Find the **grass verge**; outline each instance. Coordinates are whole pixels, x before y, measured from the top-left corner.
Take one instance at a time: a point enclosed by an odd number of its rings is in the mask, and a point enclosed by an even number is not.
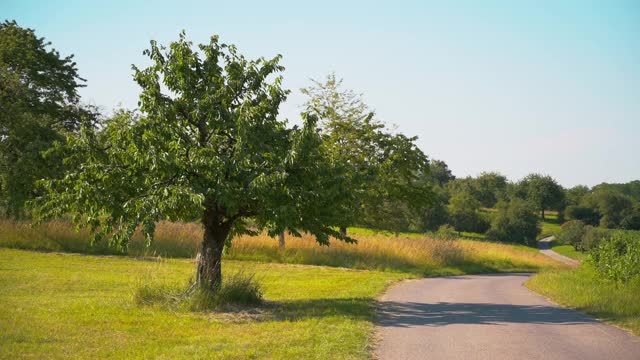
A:
[[[531,278],[526,284],[528,288],[541,294],[564,306],[570,307],[592,315],[600,319],[630,330],[636,335],[640,335],[640,281],[631,282],[625,285],[617,285],[615,282],[599,278],[592,267],[588,264],[583,264],[576,270],[560,270],[546,271],[538,274]]]

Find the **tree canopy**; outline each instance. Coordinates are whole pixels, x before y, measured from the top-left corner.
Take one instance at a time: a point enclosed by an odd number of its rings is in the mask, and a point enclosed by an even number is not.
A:
[[[155,222],[163,219],[187,221],[199,220],[205,230],[199,255],[197,281],[203,288],[217,288],[221,280],[221,259],[223,247],[230,244],[233,235],[266,230],[273,236],[285,228],[311,232],[321,244],[328,244],[330,237],[353,242],[333,228],[341,210],[332,203],[340,204],[342,176],[338,165],[328,157],[316,126],[317,118],[312,115],[303,115],[303,128],[286,128],[286,122],[277,119],[279,106],[289,93],[282,86],[280,58],[248,60],[238,52],[235,46],[221,43],[216,35],[196,50],[183,33],[166,48],[153,41],[145,52],[152,64],[143,70],[133,65],[135,81],[142,87],[138,111],[119,111],[100,132],[85,126],[79,136],[69,136],[68,145],[57,147],[72,166],[64,179],[45,181],[48,192],[38,200],[40,218],[70,214],[79,226],[88,226],[98,239],[108,235],[113,245],[125,247],[139,224],[150,242],[153,236]],[[251,230],[246,223],[247,218],[254,219],[257,228]]]
[[[533,173],[528,175],[517,184],[516,190],[519,197],[526,199],[540,213],[543,220],[545,219],[545,210],[561,210],[564,206],[564,191],[561,185],[558,184],[557,181],[550,176]]]
[[[15,21],[6,21],[0,24],[0,204],[6,215],[14,217],[23,215],[24,203],[35,196],[34,184],[37,179],[61,176],[64,169],[60,160],[53,157],[44,160],[42,153],[51,147],[55,141],[63,141],[64,133],[77,130],[82,120],[93,120],[96,116],[92,109],[80,106],[77,90],[84,85],[84,80],[79,75],[72,55],[63,57],[42,38],[38,38],[33,30],[20,27]]]
[[[350,191],[350,201],[343,202],[341,229],[355,224],[378,227],[394,231],[404,230],[424,207],[430,204],[434,196],[431,190],[431,184],[419,180],[420,174],[429,174],[429,163],[427,157],[415,144],[417,137],[410,137],[387,130],[383,123],[375,119],[375,115],[364,102],[359,94],[342,88],[342,80],[336,78],[335,74],[329,74],[324,82],[314,80],[312,85],[301,90],[308,98],[305,107],[308,112],[315,114],[319,117],[325,145],[332,161],[347,166],[346,186]]]

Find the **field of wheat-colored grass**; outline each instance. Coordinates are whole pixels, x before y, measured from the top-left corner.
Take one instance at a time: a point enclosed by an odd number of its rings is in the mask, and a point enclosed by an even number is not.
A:
[[[555,262],[527,247],[470,240],[445,240],[417,234],[404,234],[397,237],[389,234],[354,229],[353,236],[358,239],[358,244],[347,244],[334,239],[329,246],[319,246],[312,235],[305,234],[300,238],[287,235],[285,249],[279,249],[277,240],[264,234],[256,236],[241,236],[234,239],[230,248],[224,253],[227,259],[330,266],[377,270],[409,272],[426,276],[468,273],[516,271],[536,271],[541,268],[558,266]],[[0,220],[0,246],[32,250],[55,251],[95,254],[121,255],[125,253],[109,247],[104,243],[89,245],[89,233],[85,230],[76,231],[70,223],[62,220],[54,221],[33,227],[28,222]],[[148,248],[140,233],[133,238],[126,253],[131,256],[155,256],[183,258],[195,257],[202,235],[201,225],[194,223],[182,223],[160,222],[157,226],[154,242]]]

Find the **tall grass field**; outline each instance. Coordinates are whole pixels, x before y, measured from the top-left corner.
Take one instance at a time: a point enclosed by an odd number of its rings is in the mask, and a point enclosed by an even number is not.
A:
[[[276,240],[265,235],[237,237],[224,255],[226,259],[330,266],[374,270],[407,272],[423,276],[446,275],[469,273],[517,271],[536,271],[543,267],[558,266],[555,262],[540,254],[534,249],[522,246],[461,239],[457,240],[445,240],[417,234],[403,234],[399,236],[356,228],[348,230],[359,240],[357,244],[348,244],[335,240],[328,246],[318,246],[312,236],[304,234],[301,238],[286,235],[286,247],[279,250]],[[102,243],[90,246],[89,235],[85,230],[76,232],[71,224],[65,221],[54,221],[35,227],[26,222],[0,220],[0,246],[19,249],[109,255],[120,255],[125,254]],[[139,257],[195,258],[202,235],[202,229],[197,223],[181,223],[161,222],[157,224],[154,242],[148,248],[141,234],[136,234],[130,244],[126,254]]]

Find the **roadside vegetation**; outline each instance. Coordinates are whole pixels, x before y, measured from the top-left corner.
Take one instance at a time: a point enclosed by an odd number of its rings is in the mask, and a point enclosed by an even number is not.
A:
[[[557,270],[541,272],[530,279],[526,284],[528,288],[545,296],[560,304],[592,315],[599,319],[609,322],[630,330],[635,334],[640,336],[640,285],[639,278],[624,285],[603,277],[596,272],[593,265],[587,262],[574,270]]]
[[[562,225],[562,229],[556,236],[552,249],[561,254],[581,261],[581,265],[575,270],[550,270],[541,272],[528,281],[527,286],[559,303],[591,314],[605,321],[613,323],[633,331],[636,335],[640,334],[640,262],[640,231],[604,229],[587,225],[578,220],[571,220]]]

